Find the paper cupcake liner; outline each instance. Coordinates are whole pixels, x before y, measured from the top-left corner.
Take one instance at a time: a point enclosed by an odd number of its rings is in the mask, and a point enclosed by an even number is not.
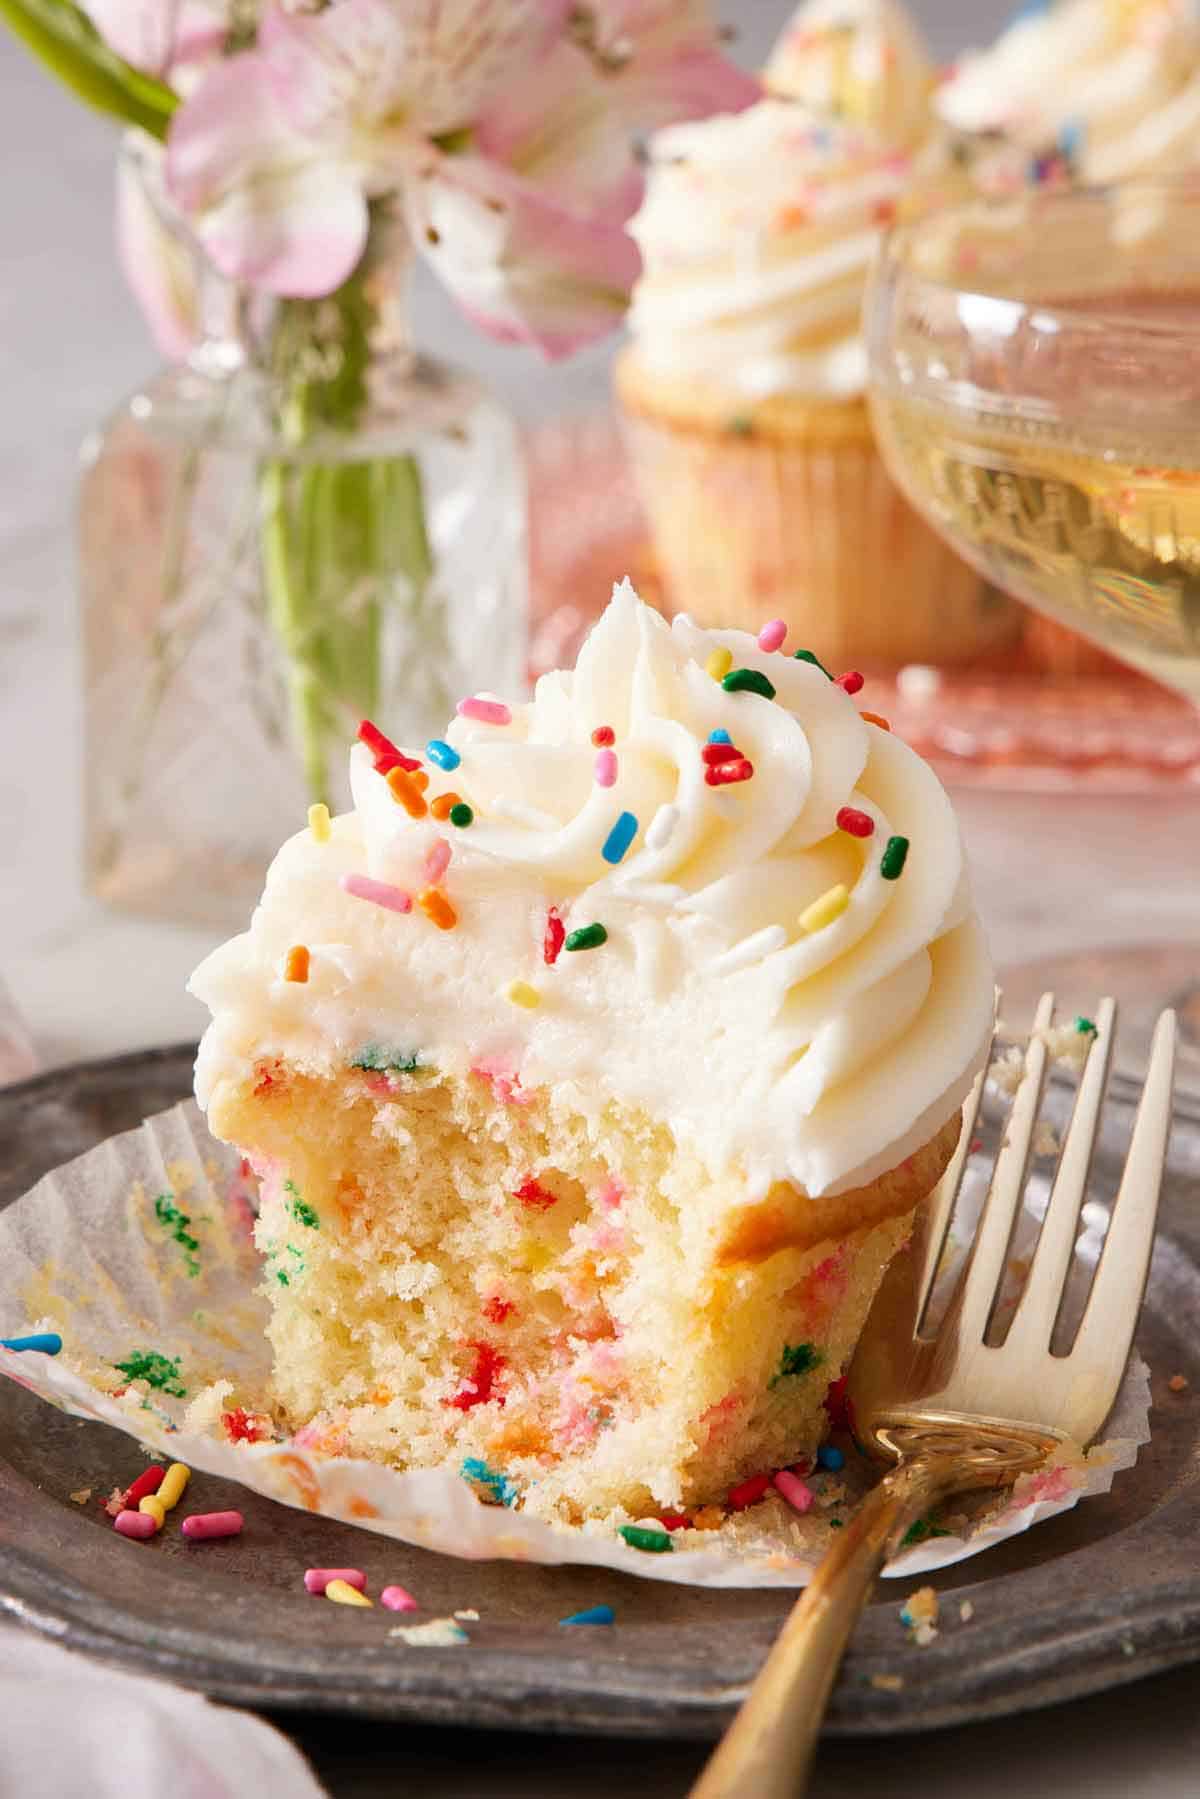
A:
[[[734,625],[757,632],[764,620],[780,615],[789,623],[793,641],[838,667],[859,663],[958,665],[1010,643],[1021,627],[1020,609],[989,586],[926,525],[894,486],[870,440],[834,443],[694,428],[630,413],[626,425],[633,466],[663,574],[676,607],[687,611],[703,625]]]
[[[230,1442],[214,1402],[205,1418],[187,1418],[188,1408],[214,1381],[229,1380],[246,1411],[266,1411],[270,1358],[264,1331],[268,1305],[255,1291],[263,1270],[251,1238],[254,1186],[236,1153],[212,1139],[196,1106],[188,1101],[50,1173],[0,1217],[0,1336],[57,1330],[65,1344],[60,1356],[0,1350],[0,1371],[61,1409],[114,1426],[149,1448],[279,1501],[436,1551],[469,1559],[592,1564],[652,1579],[715,1587],[804,1585],[831,1538],[831,1517],[844,1518],[874,1476],[875,1468],[851,1455],[845,1475],[809,1477],[818,1503],[802,1517],[773,1495],[711,1532],[680,1531],[669,1554],[649,1554],[626,1545],[609,1521],[571,1528],[478,1500],[474,1488],[451,1469],[404,1473],[362,1459],[321,1454],[296,1439]],[[1139,1362],[1128,1370],[1102,1445],[1047,1465],[960,1528],[902,1550],[885,1572],[906,1578],[954,1563],[1109,1488],[1116,1472],[1132,1465],[1149,1434],[1149,1374]],[[1035,1223],[1027,1216],[1021,1226],[1032,1241]]]

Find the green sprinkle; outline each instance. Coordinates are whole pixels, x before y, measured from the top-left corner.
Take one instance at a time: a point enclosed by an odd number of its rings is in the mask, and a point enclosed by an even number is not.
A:
[[[367,1045],[351,1058],[350,1067],[375,1072],[394,1072],[413,1073],[418,1071],[420,1065],[416,1054],[372,1043]]]
[[[748,437],[753,435],[754,427],[752,418],[748,415],[739,414],[731,417],[727,423],[727,429],[731,434],[742,437]]]
[[[154,1208],[157,1219],[170,1233],[173,1240],[184,1251],[184,1265],[189,1278],[194,1278],[200,1273],[200,1263],[198,1258],[199,1242],[187,1232],[192,1219],[176,1205],[172,1193],[168,1191],[157,1196],[154,1202]]]
[[[888,839],[880,863],[880,873],[883,879],[890,881],[898,879],[904,868],[909,848],[909,840],[902,836],[893,836]]]
[[[805,661],[819,669],[828,679],[833,680],[832,676],[814,653],[806,649],[799,649],[794,652],[793,659]]]
[[[144,1380],[154,1389],[176,1397],[186,1397],[187,1390],[180,1380],[180,1357],[169,1358],[156,1351],[139,1351],[133,1353],[124,1361],[112,1365],[130,1381]]]
[[[465,828],[471,825],[474,819],[473,809],[466,802],[458,802],[451,807],[448,815],[450,823],[460,828]]]
[[[746,668],[736,668],[731,670],[724,676],[721,685],[726,692],[746,691],[755,693],[768,700],[774,699],[777,690],[765,674],[757,670]]]
[[[806,1341],[796,1345],[784,1345],[779,1369],[768,1384],[772,1388],[781,1380],[790,1376],[805,1374],[820,1366],[823,1360],[822,1353],[810,1342]]]
[[[925,1517],[917,1520],[905,1534],[901,1541],[900,1548],[908,1547],[922,1542],[932,1537],[948,1536],[951,1532],[936,1524],[931,1518]]]
[[[297,1187],[291,1180],[285,1180],[283,1190],[293,1197],[285,1205],[286,1210],[301,1224],[309,1228],[320,1229],[319,1215],[301,1196]]]
[[[1073,1021],[1073,1028],[1078,1034],[1098,1035],[1098,1028],[1093,1021],[1082,1015],[1077,1015]]]
[[[602,945],[607,941],[608,935],[606,928],[601,923],[594,923],[574,930],[567,935],[564,945],[565,950],[569,952],[588,950]]]
[[[286,1287],[290,1286],[290,1278],[287,1272],[282,1269],[275,1270],[275,1277],[277,1281],[281,1286]]]
[[[650,1553],[661,1553],[673,1551],[673,1543],[670,1535],[666,1532],[633,1525],[620,1526],[618,1533],[629,1546]]]
[[[839,1518],[833,1518],[829,1520],[829,1527],[832,1529],[840,1529],[844,1527],[844,1521]]]

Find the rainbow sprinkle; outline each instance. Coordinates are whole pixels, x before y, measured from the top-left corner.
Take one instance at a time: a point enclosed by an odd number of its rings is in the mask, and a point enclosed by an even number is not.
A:
[[[312,838],[317,842],[322,843],[329,842],[331,835],[331,819],[328,807],[319,801],[309,806],[307,814],[307,822]]]
[[[283,981],[290,983],[307,983],[310,970],[310,952],[305,945],[295,945],[289,949],[285,958],[283,969]]]
[[[712,651],[707,658],[705,664],[706,673],[715,681],[721,682],[732,667],[732,653],[727,647],[720,647]]]
[[[393,766],[408,771],[416,771],[420,766],[419,762],[406,756],[381,732],[367,719],[360,722],[358,736],[374,757],[376,771],[385,775]]]
[[[390,770],[385,778],[393,797],[413,819],[420,819],[426,815],[428,808],[421,788],[413,774],[399,765]]]
[[[481,1489],[491,1503],[512,1507],[515,1503],[519,1493],[517,1486],[501,1472],[492,1469],[482,1458],[469,1457],[464,1459],[460,1466],[460,1476],[477,1489]]]
[[[557,960],[565,941],[566,933],[565,927],[556,908],[552,906],[548,910],[543,939],[543,960],[547,966],[553,966]]]
[[[471,806],[463,801],[459,800],[449,808],[448,815],[449,822],[457,828],[464,829],[468,827],[473,823],[475,815]]]
[[[890,837],[884,849],[880,862],[880,874],[883,879],[893,881],[899,878],[904,869],[910,845],[908,838],[896,835]]]
[[[443,823],[449,816],[455,805],[463,803],[460,795],[456,792],[452,791],[436,796],[430,804],[430,811],[433,817]]]
[[[53,1331],[0,1339],[0,1347],[19,1353],[30,1352],[38,1352],[53,1356],[61,1353],[63,1342],[61,1336]]]
[[[769,700],[775,699],[776,688],[766,675],[757,670],[746,668],[731,669],[724,677],[720,683],[726,692],[750,692]]]
[[[461,756],[451,745],[443,740],[433,739],[426,744],[426,753],[431,761],[447,772],[452,771],[461,764]]]
[[[637,816],[628,811],[622,811],[609,833],[602,847],[601,853],[604,860],[614,866],[621,862],[631,845],[639,828]]]
[[[438,929],[446,931],[456,928],[458,921],[458,914],[446,896],[437,887],[426,887],[417,895],[417,902],[422,911]]]
[[[837,883],[809,905],[800,915],[799,922],[802,929],[810,934],[825,928],[845,911],[849,903],[849,891],[843,883]]]
[[[788,1470],[779,1470],[772,1478],[772,1483],[783,1499],[797,1512],[803,1514],[810,1510],[814,1502],[814,1495],[811,1489],[801,1477]]]
[[[449,843],[443,838],[438,837],[433,843],[424,858],[423,869],[426,881],[432,885],[437,884],[444,876],[451,860],[452,852]]]
[[[541,998],[537,989],[525,980],[516,979],[511,982],[505,990],[505,997],[512,1003],[525,1009],[535,1009],[541,1004]]]
[[[591,742],[595,747],[600,748],[611,746],[615,740],[615,732],[611,726],[604,725],[595,728],[591,734]]]
[[[406,914],[412,911],[412,899],[409,893],[390,884],[374,880],[364,875],[352,873],[339,876],[339,886],[346,893],[397,913]]]
[[[757,644],[763,652],[771,653],[781,649],[787,635],[787,622],[781,619],[776,619],[765,624],[758,633]]]
[[[864,676],[858,670],[850,670],[836,678],[834,683],[848,695],[853,695],[859,692],[865,684]]]
[[[600,1604],[567,1616],[559,1621],[561,1626],[611,1626],[615,1620],[614,1608],[606,1604]]]
[[[669,840],[677,825],[680,817],[679,808],[668,803],[660,807],[645,835],[644,842],[647,849],[655,852],[664,847]]]
[[[602,945],[607,941],[608,933],[604,925],[598,922],[573,930],[566,936],[564,946],[568,952],[589,950]]]
[[[735,759],[722,761],[718,764],[706,767],[705,780],[707,785],[714,787],[741,783],[754,777],[754,765],[745,757],[738,755]]]
[[[814,653],[806,649],[799,649],[794,652],[794,659],[804,661],[814,666],[830,680],[833,679],[828,670]]]
[[[618,777],[618,759],[615,752],[610,748],[602,748],[597,753],[593,764],[595,782],[601,787],[610,788],[614,785]]]
[[[732,743],[732,739],[729,732],[722,728],[718,728],[709,733],[707,741],[710,744],[723,744],[728,745]]]
[[[670,1534],[663,1530],[652,1529],[634,1525],[625,1525],[618,1528],[618,1533],[630,1547],[649,1553],[662,1553],[672,1551],[674,1547]]]
[[[875,821],[865,812],[856,808],[845,806],[837,812],[835,821],[838,829],[854,837],[861,839],[869,838],[875,831]]]
[[[459,701],[456,710],[459,716],[498,726],[505,726],[511,723],[511,711],[506,703],[481,696],[472,696]]]
[[[890,733],[891,729],[890,722],[882,716],[863,709],[860,715],[864,722],[871,724],[884,731]]]

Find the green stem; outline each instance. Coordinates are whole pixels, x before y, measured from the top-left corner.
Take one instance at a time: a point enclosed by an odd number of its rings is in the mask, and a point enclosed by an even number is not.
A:
[[[285,656],[293,724],[300,750],[310,799],[328,803],[329,785],[325,740],[328,720],[320,679],[312,657],[314,624],[296,554],[289,504],[289,483],[294,467],[285,460],[273,459],[264,464],[260,479],[262,566],[270,620]]]
[[[0,0],[0,18],[55,77],[93,108],[163,140],[179,98],[168,85],[130,66],[106,45],[81,9],[69,0]]]

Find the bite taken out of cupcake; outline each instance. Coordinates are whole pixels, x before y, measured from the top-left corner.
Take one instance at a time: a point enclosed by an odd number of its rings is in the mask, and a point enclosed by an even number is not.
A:
[[[738,1483],[812,1456],[829,1422],[822,1403],[853,1349],[880,1278],[955,1147],[962,1100],[985,1053],[993,1017],[992,977],[947,796],[921,759],[860,708],[857,679],[833,680],[776,620],[757,636],[662,619],[622,585],[571,671],[544,675],[528,705],[480,695],[464,702],[444,738],[409,752],[366,725],[352,754],[353,813],[313,822],[280,850],[249,928],[202,964],[191,984],[214,1014],[199,1055],[196,1086],[214,1132],[249,1156],[263,1182],[257,1235],[272,1312],[273,1397],[279,1423],[312,1449],[465,1473],[483,1498],[567,1522],[659,1516],[722,1503]]]
[[[826,659],[883,664],[968,661],[1014,637],[1018,609],[986,588],[912,510],[890,480],[875,448],[865,396],[866,358],[860,319],[867,278],[881,235],[897,217],[956,196],[963,184],[928,104],[934,74],[913,27],[891,4],[815,0],[798,12],[766,69],[767,98],[744,112],[661,132],[652,141],[646,199],[631,228],[644,255],[616,380],[639,488],[670,599],[706,624],[751,622],[776,611]]]

